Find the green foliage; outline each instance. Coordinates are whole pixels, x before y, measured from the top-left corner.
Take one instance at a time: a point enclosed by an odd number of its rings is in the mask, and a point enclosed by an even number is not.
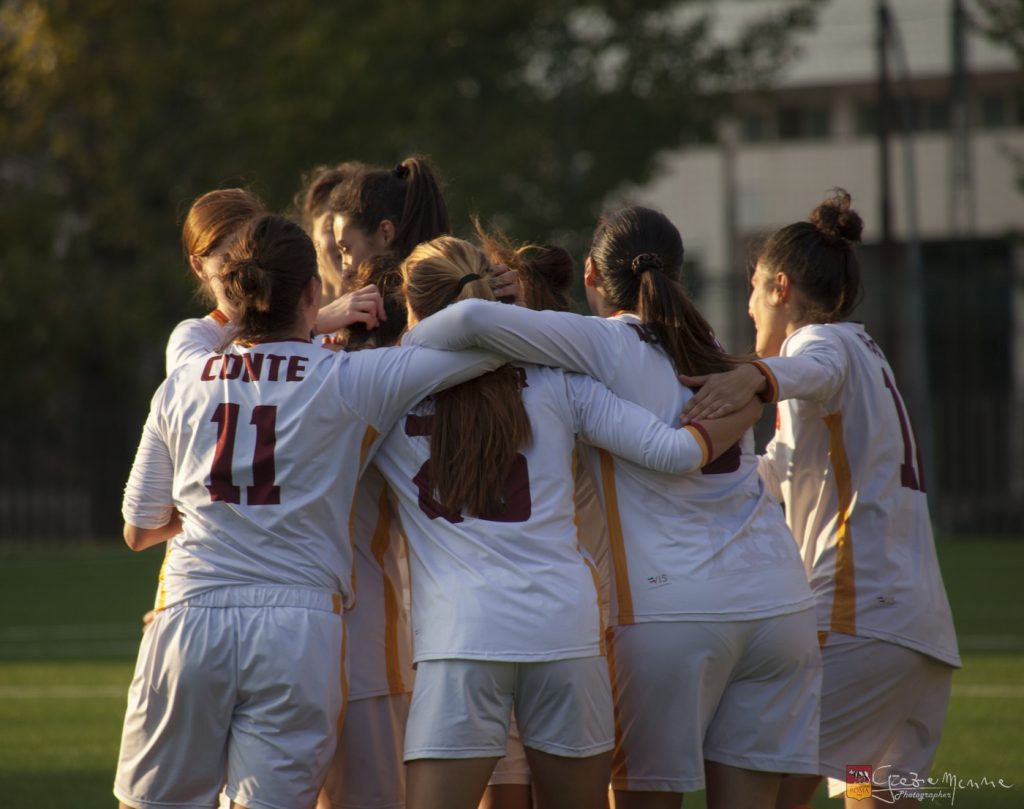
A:
[[[216,186],[247,184],[278,209],[291,199],[301,173],[313,165],[351,159],[390,164],[415,151],[429,153],[445,174],[455,223],[466,232],[471,211],[523,238],[556,238],[579,247],[605,197],[624,183],[643,183],[656,169],[659,152],[677,146],[685,132],[709,132],[730,90],[765,79],[786,55],[789,31],[808,24],[819,0],[775,4],[730,46],[709,35],[715,5],[694,0],[567,2],[447,0],[326,3],[186,0],[0,0],[0,333],[6,346],[18,346],[13,397],[3,397],[0,418],[18,427],[0,441],[0,459],[17,459],[17,481],[0,479],[0,486],[69,484],[92,490],[98,528],[116,525],[117,490],[124,479],[149,395],[162,375],[162,346],[173,323],[194,312],[177,231],[191,199]]]

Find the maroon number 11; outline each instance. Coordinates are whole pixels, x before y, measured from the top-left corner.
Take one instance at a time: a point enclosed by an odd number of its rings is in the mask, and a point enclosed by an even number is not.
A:
[[[252,466],[253,485],[246,488],[247,501],[249,505],[274,505],[280,503],[280,487],[274,484],[275,472],[274,452],[276,440],[276,422],[277,406],[258,405],[253,408],[250,423],[256,427],[256,438]],[[212,501],[220,501],[237,504],[241,502],[240,487],[233,484],[232,469],[235,441],[240,409],[240,405],[223,403],[217,406],[211,419],[217,425],[217,438],[208,487]]]

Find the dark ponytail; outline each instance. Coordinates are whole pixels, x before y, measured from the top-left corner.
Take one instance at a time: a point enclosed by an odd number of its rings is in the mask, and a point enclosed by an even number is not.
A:
[[[861,288],[859,261],[851,246],[861,240],[863,224],[861,218],[851,207],[851,197],[845,190],[836,188],[830,197],[812,211],[808,221],[794,223],[779,230],[769,238],[759,253],[757,262],[768,274],[767,284],[774,284],[771,277],[777,272],[784,273],[802,296],[803,318],[813,322],[835,322],[848,316],[859,303]]]
[[[384,220],[390,220],[395,227],[395,233],[388,247],[398,261],[404,260],[416,245],[451,232],[451,226],[446,204],[442,193],[440,176],[426,157],[412,156],[390,169],[364,169],[332,191],[329,200],[330,209],[343,216],[368,235],[375,233]]]
[[[221,275],[225,294],[237,311],[238,336],[246,340],[263,341],[285,337],[295,330],[301,296],[309,279],[317,275],[316,252],[311,240],[298,224],[276,215],[264,215],[253,220],[245,227],[235,243],[227,250]]]
[[[678,374],[698,375],[729,370],[739,361],[725,352],[717,342],[710,326],[686,294],[680,281],[685,250],[679,232],[664,214],[644,207],[631,206],[603,217],[595,230],[590,255],[595,267],[600,274],[605,299],[613,309],[634,311],[669,356]]]

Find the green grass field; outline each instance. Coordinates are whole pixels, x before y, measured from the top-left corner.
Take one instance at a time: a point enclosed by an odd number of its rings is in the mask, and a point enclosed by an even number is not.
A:
[[[135,555],[119,545],[0,547],[0,806],[15,809],[92,809],[115,806],[111,788],[124,705],[141,627],[139,619],[151,602],[162,554],[158,549]],[[983,539],[942,543],[939,552],[957,624],[965,666],[954,678],[954,693],[935,771],[979,782],[984,778],[1016,785],[1011,789],[963,786],[951,801],[936,800],[932,805],[966,807],[1024,807],[1024,601],[1019,574],[1024,568],[1024,536],[1017,541]],[[686,806],[695,809],[704,806],[701,794],[687,798]],[[815,807],[841,806],[818,795]]]

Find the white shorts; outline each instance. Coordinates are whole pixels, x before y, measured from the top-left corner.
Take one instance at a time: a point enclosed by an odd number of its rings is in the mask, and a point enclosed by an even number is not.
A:
[[[338,594],[303,587],[222,587],[159,612],[143,638],[129,697],[113,794],[123,803],[143,809],[173,806],[183,809],[215,806],[222,786],[230,799],[254,809],[313,805],[334,749],[344,690],[343,627]]]
[[[405,761],[422,758],[499,758],[505,754],[511,713],[514,707],[523,745],[554,755],[583,758],[606,752],[614,746],[611,698],[607,662],[604,656],[541,662],[511,662],[452,659],[419,662],[406,734]]]
[[[497,763],[490,777],[489,785],[506,785],[510,784],[529,785],[533,782],[524,747],[520,738],[516,721],[514,715],[511,721],[505,754]]]
[[[352,700],[348,704],[345,721],[324,786],[333,809],[399,809],[405,806],[405,767],[403,761],[403,744],[411,694],[404,693]]]
[[[612,765],[612,788],[634,791],[687,792],[704,789],[704,759],[736,767],[767,772],[816,773],[818,769],[818,737],[821,672],[814,608],[795,613],[751,621],[646,623],[610,628],[609,654],[615,701],[616,749]]]
[[[832,633],[828,635],[822,651],[824,669],[821,713],[820,772],[829,777],[829,795],[843,795],[846,788],[846,769],[848,765],[864,764],[872,766],[876,794],[888,785],[890,778],[928,777],[940,739],[950,696],[953,667],[913,650],[880,640]]]

